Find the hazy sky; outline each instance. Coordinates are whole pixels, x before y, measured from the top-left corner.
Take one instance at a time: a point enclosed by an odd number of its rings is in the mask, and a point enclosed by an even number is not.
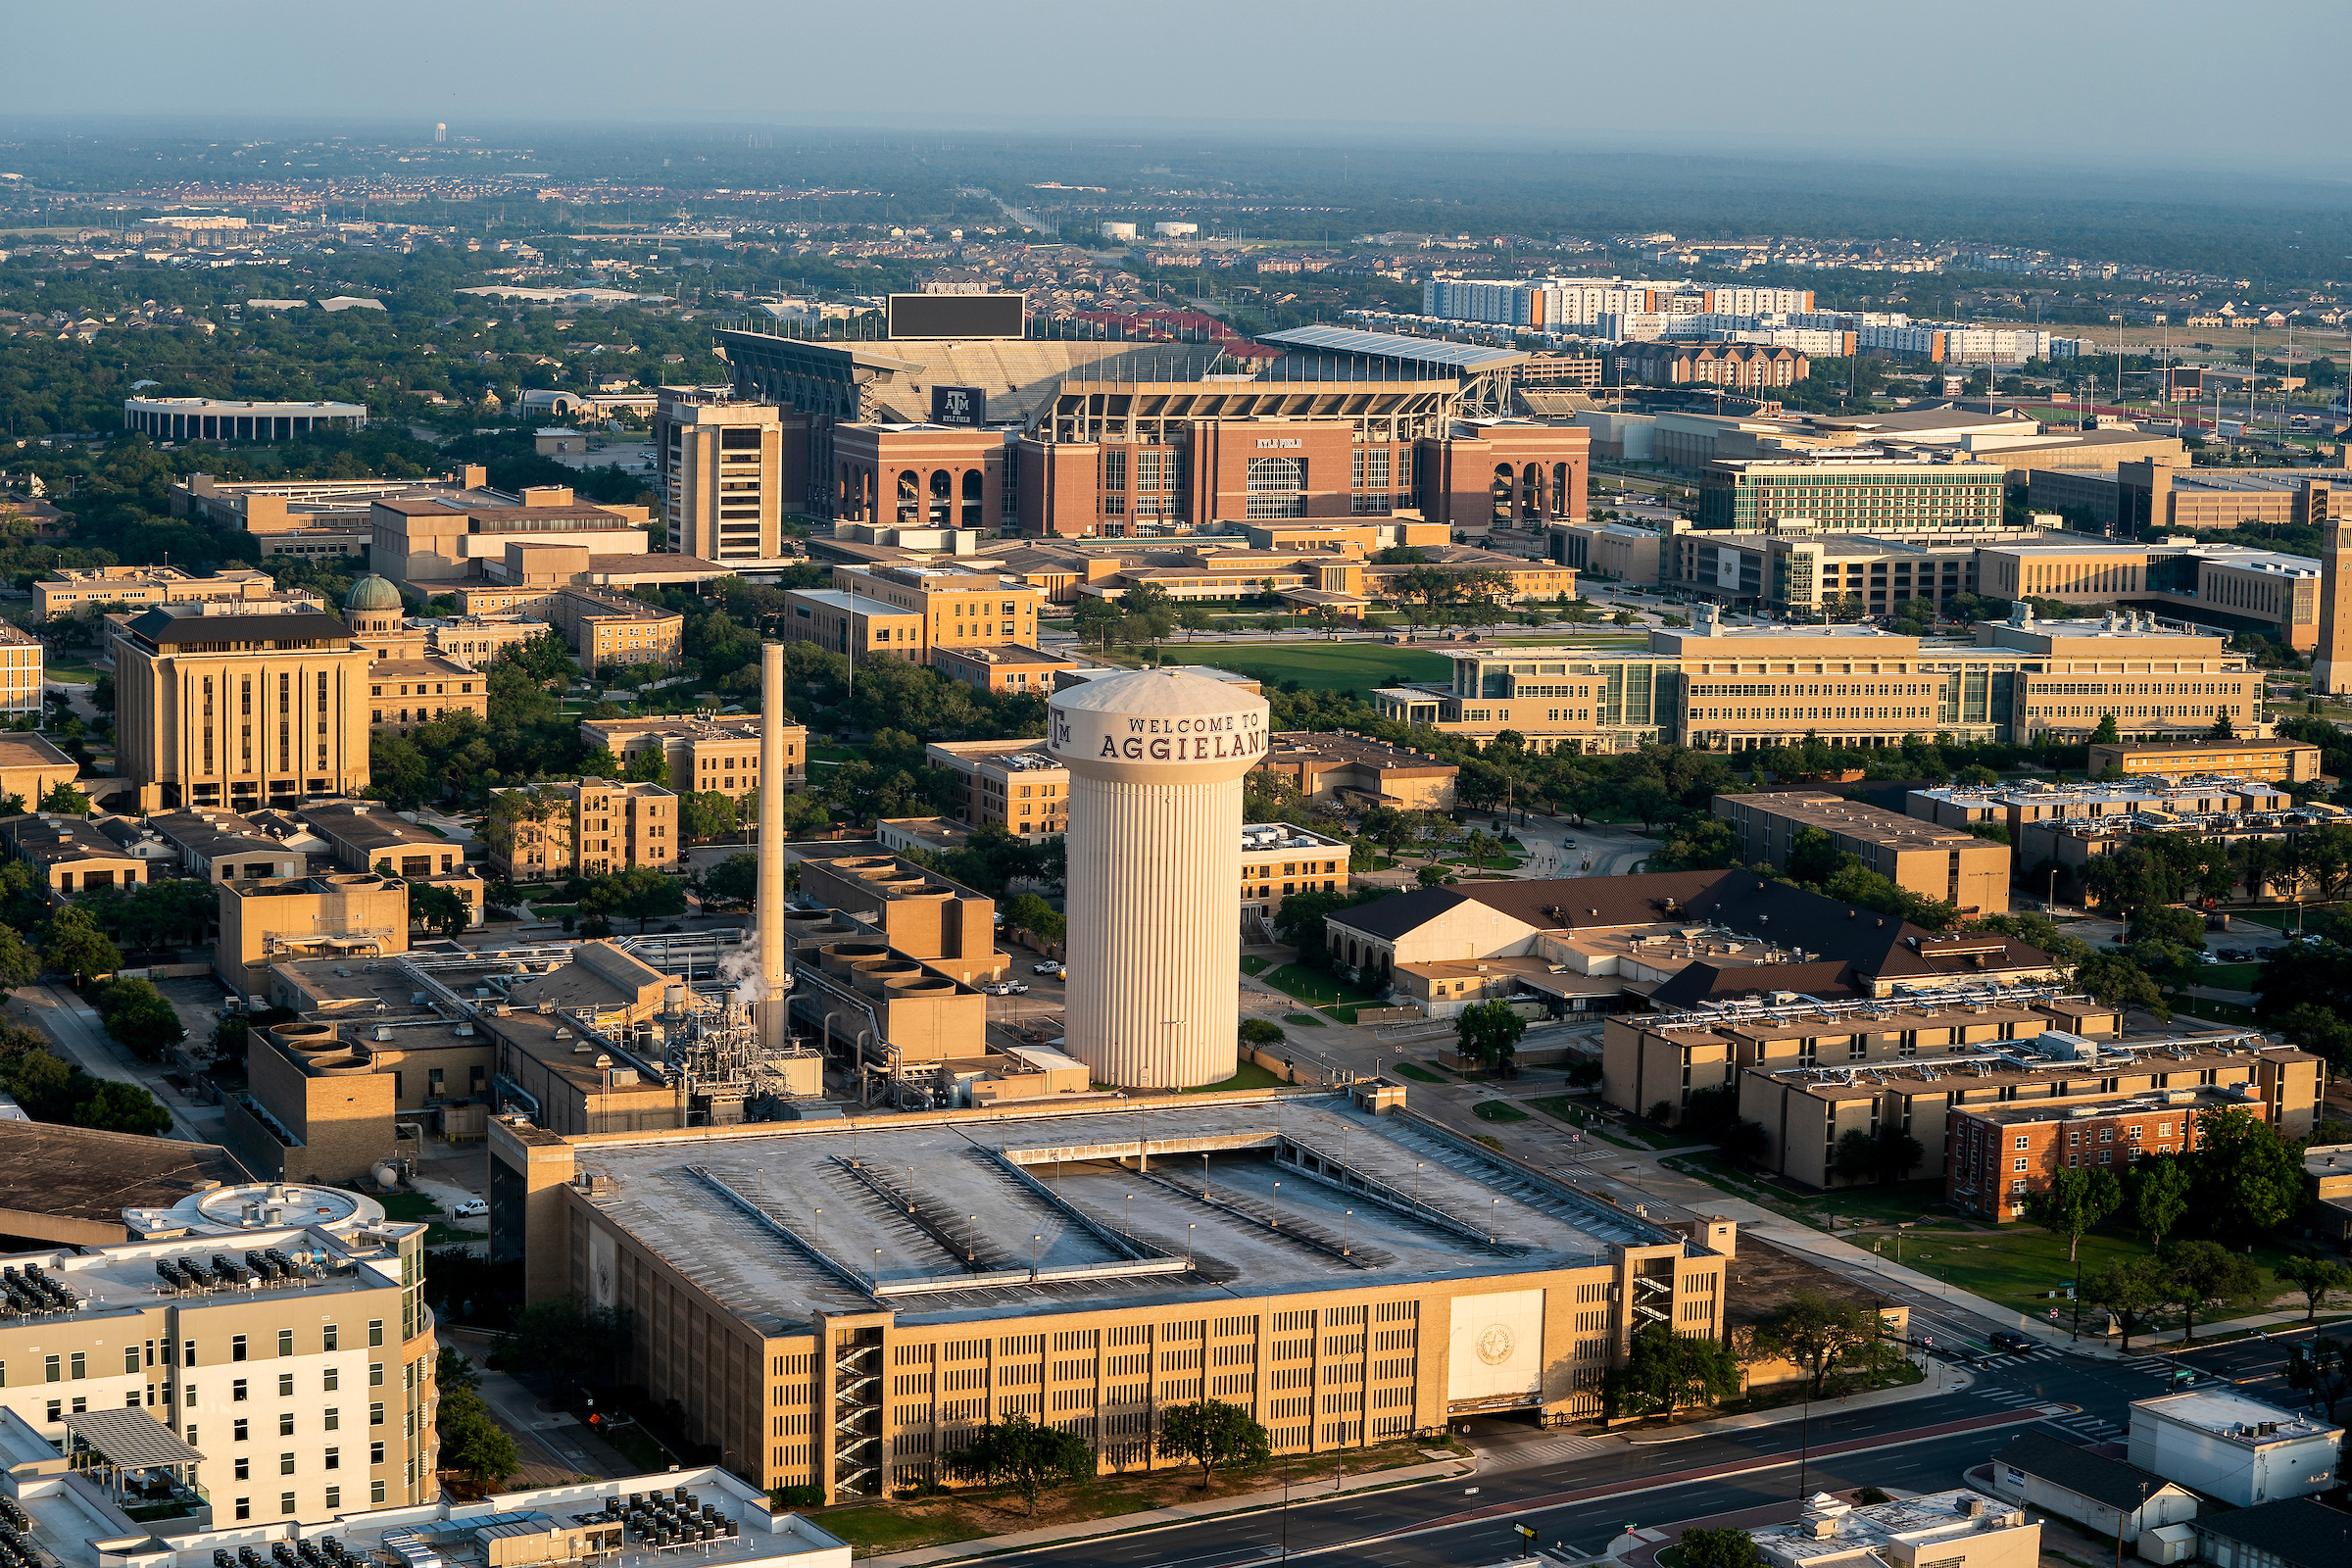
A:
[[[1981,0],[1965,5],[1842,0],[1638,2],[1210,0],[1137,5],[1115,0],[913,0],[819,5],[791,0],[409,0],[370,8],[247,0],[225,7],[132,0],[117,6],[11,5],[7,114],[109,119],[147,115],[449,122],[454,133],[510,133],[517,123],[691,122],[1060,131],[1127,125],[1289,127],[1294,133],[1574,137],[1575,143],[1881,157],[1984,157],[2053,169],[2082,164],[2305,172],[2331,185],[2344,172],[2346,94],[2336,79],[2343,9],[2307,0],[2275,0],[2240,10],[2170,1]]]

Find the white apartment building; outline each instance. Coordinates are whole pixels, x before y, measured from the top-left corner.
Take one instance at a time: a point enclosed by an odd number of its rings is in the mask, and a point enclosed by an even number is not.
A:
[[[42,710],[45,645],[14,625],[0,623],[0,714],[38,714]]]
[[[355,1193],[318,1186],[250,1186],[202,1190],[171,1208],[124,1210],[131,1241],[90,1250],[22,1253],[0,1261],[0,1446],[19,1452],[32,1439],[69,1450],[93,1440],[74,1431],[76,1417],[134,1408],[157,1421],[186,1456],[146,1473],[145,1482],[199,1516],[207,1497],[215,1528],[321,1521],[376,1507],[404,1507],[437,1498],[433,1427],[437,1348],[431,1315],[422,1302],[424,1224],[388,1224],[379,1204]]]

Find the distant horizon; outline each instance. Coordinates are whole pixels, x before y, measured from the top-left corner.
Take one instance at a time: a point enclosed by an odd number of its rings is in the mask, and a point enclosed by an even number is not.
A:
[[[900,0],[883,27],[862,8],[708,0],[687,30],[652,31],[634,8],[588,0],[562,11],[414,0],[393,19],[339,19],[279,0],[253,0],[226,33],[212,13],[154,7],[94,54],[88,15],[52,7],[15,17],[10,37],[22,71],[4,125],[110,134],[128,128],[451,125],[457,134],[627,134],[703,128],[986,137],[1277,139],[1286,145],[1546,149],[1564,158],[1640,151],[1755,163],[1893,164],[2027,173],[2207,174],[2343,185],[2335,95],[2290,41],[2332,38],[2341,14],[2313,0],[2275,0],[2250,26],[2214,29],[2210,11],[2175,0],[2073,8],[1985,0],[1955,24],[1952,14],[1816,0],[1762,16],[1730,0],[1688,0],[1666,40],[1612,7],[1500,0],[1454,20],[1385,0],[1284,8],[1201,0],[1183,14],[1057,0],[986,10],[940,0]],[[2176,129],[2184,103],[2235,123]],[[877,110],[874,81],[927,106]],[[254,114],[220,115],[229,88]]]

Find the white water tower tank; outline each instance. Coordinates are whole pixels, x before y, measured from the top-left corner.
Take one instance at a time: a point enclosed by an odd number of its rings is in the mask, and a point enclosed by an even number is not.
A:
[[[1237,1071],[1239,915],[1243,777],[1266,754],[1268,703],[1242,688],[1178,669],[1154,669],[1105,677],[1056,694],[1050,700],[1048,749],[1071,773],[1066,849],[1067,978],[1064,1050],[1088,1066],[1098,1083],[1168,1090],[1223,1082]]]

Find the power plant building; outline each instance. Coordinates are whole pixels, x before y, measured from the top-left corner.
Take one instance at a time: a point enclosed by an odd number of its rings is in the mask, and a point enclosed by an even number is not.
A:
[[[1069,770],[1066,905],[1069,938],[1064,1049],[1107,1084],[1159,1090],[1222,1083],[1238,1068],[1233,988],[1239,964],[1239,929],[1230,900],[1243,875],[1243,777],[1267,755],[1269,707],[1261,697],[1185,671],[1155,668],[1087,682],[1056,694],[1049,706],[1047,751]]]

